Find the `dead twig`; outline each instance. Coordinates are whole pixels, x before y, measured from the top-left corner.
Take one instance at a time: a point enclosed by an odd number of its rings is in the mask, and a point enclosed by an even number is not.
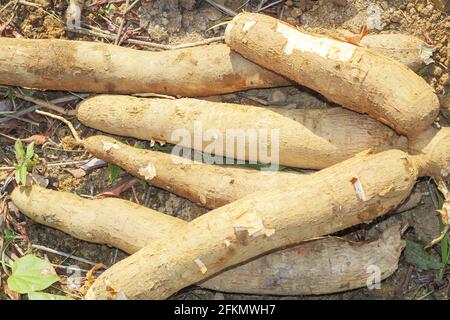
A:
[[[50,248],[40,245],[32,244],[32,247],[39,250],[55,254],[71,259],[77,261],[94,266],[98,264],[96,263],[86,259],[75,256],[74,255],[63,252]]]
[[[9,19],[2,25],[0,27],[0,36],[6,28],[7,28],[14,18],[15,17],[15,13],[13,13]]]
[[[90,160],[78,160],[74,161],[58,162],[56,162],[46,163],[46,166],[49,167],[67,166],[74,165],[83,164],[89,161]],[[0,171],[14,170],[16,168],[13,166],[3,166],[5,167],[0,167]]]
[[[230,16],[234,16],[233,17],[237,15],[237,12],[234,11],[227,7],[212,0],[204,0],[212,6],[221,11],[225,13]]]
[[[195,42],[176,45],[168,45],[151,42],[140,40],[132,39],[130,38],[123,41],[124,43],[133,44],[154,48],[165,50],[174,50],[192,47],[204,45],[209,44],[215,42],[219,42],[224,40],[224,36],[217,36],[219,37],[214,37]],[[115,35],[101,32],[98,32],[84,28],[80,27],[81,28],[66,28],[66,30],[76,33],[98,37],[113,41],[117,38]]]
[[[17,116],[14,114],[11,114],[7,115],[7,117],[21,121],[28,123],[34,126],[39,126],[39,123],[38,123],[34,121]]]
[[[259,4],[258,5],[256,10],[261,10],[262,7],[266,4],[268,0],[261,0]]]
[[[14,94],[14,96],[20,99],[30,102],[34,103],[39,106],[46,108],[65,115],[73,115],[74,113],[75,112],[68,111],[63,108],[53,104],[44,100],[32,97],[21,93],[16,91]]]
[[[35,110],[36,113],[50,117],[61,121],[66,124],[69,128],[77,143],[80,144],[81,144],[81,140],[78,135],[76,131],[71,122],[64,118],[60,116],[38,110]]]
[[[36,104],[32,106],[16,112],[17,113],[6,115],[4,115],[4,118],[0,119],[0,123],[2,123],[10,121],[10,118],[16,118],[26,114],[34,111],[40,107],[42,107],[40,105]],[[67,96],[60,98],[55,99],[50,101],[49,103],[54,104],[69,102],[75,100],[84,98],[88,96],[88,94],[78,94],[80,95],[68,96]]]
[[[29,143],[33,142],[37,145],[42,145],[47,139],[48,141],[48,137],[44,135],[33,135],[27,138],[22,139],[13,137],[3,133],[0,133],[0,137],[1,136],[14,141],[21,140],[22,142]]]
[[[129,43],[132,44],[136,44],[149,47],[162,49],[167,50],[174,50],[192,47],[204,45],[209,44],[215,42],[223,41],[224,40],[224,36],[219,36],[217,37],[210,38],[203,40],[199,41],[190,43],[175,45],[168,45],[160,44],[149,42],[132,39],[129,39],[125,41]]]
[[[284,1],[285,0],[280,0],[276,1],[263,7],[256,10],[255,12],[260,12],[265,10],[271,7]]]
[[[116,38],[114,44],[117,45],[119,44],[120,40],[124,25],[125,25],[126,20],[126,16],[129,4],[129,0],[126,0],[125,5],[125,7],[123,15]]]
[[[23,5],[33,7],[42,12],[52,17],[58,21],[62,21],[59,16],[54,13],[44,10],[42,5],[27,1],[23,0],[18,0],[17,3]]]
[[[3,6],[0,10],[0,14],[1,13],[8,8],[16,2],[14,1],[9,1],[8,3]]]
[[[41,9],[42,7],[42,5],[38,4],[23,0],[19,0],[18,3],[19,4],[27,6],[29,6]]]
[[[125,14],[131,11],[140,1],[141,0],[135,0],[132,4],[128,6],[129,7],[125,10]]]

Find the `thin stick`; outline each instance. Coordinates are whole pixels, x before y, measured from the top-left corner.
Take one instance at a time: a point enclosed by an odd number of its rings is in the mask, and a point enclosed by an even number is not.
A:
[[[78,135],[71,122],[64,118],[53,114],[38,110],[35,110],[36,113],[50,117],[61,121],[66,124],[69,128],[77,143],[80,144],[81,144],[81,140]]]
[[[166,50],[173,50],[192,47],[204,45],[209,44],[215,42],[219,42],[224,40],[224,36],[217,36],[219,37],[214,37],[195,42],[176,45],[168,45],[151,42],[133,39],[125,39],[123,42],[130,44],[134,44],[148,47]],[[106,39],[113,41],[116,39],[116,35],[106,33],[98,32],[84,28],[80,27],[76,28],[64,28],[71,32],[87,35],[98,37]]]
[[[8,114],[7,117],[21,121],[28,123],[35,126],[39,126],[39,123],[35,122],[31,120],[27,119],[17,116],[14,114]]]
[[[10,0],[12,1],[10,1],[0,9],[0,13],[7,9],[10,5],[14,4],[14,1]]]
[[[53,249],[40,245],[32,244],[32,247],[39,250],[55,254],[74,260],[91,265],[95,266],[98,264],[96,263],[86,259],[75,256],[74,255],[63,252]]]
[[[67,166],[72,165],[83,164],[88,162],[90,160],[78,160],[74,161],[60,162],[47,163],[46,166],[49,167]],[[16,169],[15,168],[14,166],[3,166],[5,167],[0,167],[0,171],[4,171]]]
[[[125,14],[129,12],[133,9],[136,4],[140,2],[140,0],[136,0],[125,10]]]
[[[70,113],[63,108],[53,104],[44,100],[32,97],[21,93],[16,91],[14,94],[14,96],[20,99],[30,102],[34,103],[37,105],[62,114],[69,115]]]
[[[268,0],[261,0],[257,7],[257,10],[261,10],[262,7],[266,4]]]
[[[30,2],[23,0],[19,0],[18,3],[24,5],[33,7],[38,8],[42,8],[42,5]]]
[[[0,33],[1,35],[6,28],[7,28],[14,18],[15,17],[15,13],[13,13],[9,19],[1,26],[0,27]]]
[[[237,15],[238,14],[234,11],[225,6],[222,5],[212,0],[204,0],[208,3],[217,9],[229,15],[229,16],[233,16],[233,17]]]
[[[259,12],[267,9],[271,7],[284,1],[285,0],[279,0],[274,2],[270,4],[269,4],[264,7],[263,7],[259,9],[255,11],[258,12]]]
[[[60,265],[56,264],[52,264],[53,267],[58,268],[69,270],[76,271],[86,272],[85,273],[89,272],[89,270],[79,268],[68,266]]]
[[[135,44],[156,48],[167,50],[173,50],[186,48],[204,45],[209,44],[215,42],[223,41],[224,40],[224,36],[217,36],[219,37],[214,37],[195,42],[183,44],[175,45],[167,45],[149,42],[138,40],[132,39],[128,39],[124,42],[127,42],[131,44]]]
[[[121,37],[122,31],[126,21],[126,16],[129,4],[129,0],[126,0],[125,5],[125,7],[123,15],[116,38],[114,44],[117,45],[118,45]]]
[[[33,3],[28,1],[23,0],[19,0],[18,3],[19,4],[27,6],[30,6],[36,8],[40,11],[46,14],[51,16],[55,19],[59,21],[63,21],[60,18],[60,17],[53,13],[47,11],[43,9],[42,5]]]
[[[13,116],[18,117],[28,113],[34,111],[40,107],[42,106],[36,104],[35,105],[19,111],[11,115],[4,115],[5,118],[1,119],[0,118],[0,123],[2,123],[6,122],[10,120],[9,118],[13,118]],[[69,102],[75,100],[86,97],[89,95],[87,94],[78,94],[80,95],[71,96],[67,96],[55,99],[49,102],[53,104]]]

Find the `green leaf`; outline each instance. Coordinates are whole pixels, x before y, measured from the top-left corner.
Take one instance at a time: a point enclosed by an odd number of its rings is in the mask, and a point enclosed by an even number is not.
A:
[[[20,139],[17,139],[14,146],[16,157],[18,161],[18,162],[22,162],[24,160],[25,152],[23,146],[23,145]]]
[[[20,183],[24,185],[26,184],[27,172],[27,168],[25,164],[24,164],[20,166],[19,171],[19,179]]]
[[[23,166],[25,166],[25,167],[27,171],[28,172],[32,172],[33,166],[33,162],[32,160],[28,160],[28,159],[24,161]]]
[[[16,165],[15,168],[15,179],[18,185],[19,183],[20,185],[20,170],[21,166],[20,165]]]
[[[122,172],[121,168],[113,164],[109,163],[108,164],[108,170],[109,180],[110,184],[114,183],[120,175],[121,171]]]
[[[34,154],[34,142],[29,143],[26,149],[26,153],[25,158],[27,160],[31,160],[33,158]]]
[[[51,264],[47,261],[30,254],[23,257],[15,261],[12,266],[12,275],[8,278],[7,282],[10,289],[21,294],[43,290],[47,288],[54,283],[60,280]]]
[[[4,239],[7,240],[12,241],[16,239],[17,237],[13,231],[9,229],[5,228],[3,232],[4,232]]]
[[[407,262],[423,270],[436,270],[440,269],[442,265],[438,258],[433,255],[425,250],[422,244],[417,243],[407,239],[406,241],[405,256]]]
[[[29,292],[28,295],[28,299],[31,300],[73,300],[73,299],[67,296],[51,294],[43,292]]]

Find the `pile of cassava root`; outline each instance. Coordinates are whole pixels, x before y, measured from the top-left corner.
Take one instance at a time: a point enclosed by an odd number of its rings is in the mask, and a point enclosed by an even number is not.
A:
[[[387,213],[408,209],[407,199],[419,177],[428,176],[436,180],[447,201],[441,211],[443,224],[449,226],[448,197],[445,182],[450,173],[450,129],[438,125],[439,99],[425,81],[412,70],[420,67],[419,40],[407,36],[391,35],[368,36],[358,43],[306,33],[279,20],[260,14],[240,13],[226,26],[224,44],[161,52],[145,52],[102,44],[72,41],[0,39],[0,83],[34,88],[117,94],[155,93],[175,96],[179,99],[110,95],[93,96],[80,103],[75,114],[82,124],[110,134],[175,144],[183,150],[191,148],[206,154],[211,153],[211,140],[215,141],[214,157],[229,157],[229,145],[222,138],[229,129],[278,131],[278,141],[264,142],[267,149],[277,145],[276,165],[319,170],[307,173],[276,171],[270,173],[237,166],[222,166],[189,159],[182,156],[135,148],[107,136],[91,136],[80,142],[90,154],[121,167],[136,177],[212,210],[189,223],[121,199],[84,199],[72,194],[49,190],[34,185],[17,187],[10,197],[24,214],[38,222],[91,242],[111,245],[132,254],[102,273],[87,292],[86,299],[115,299],[119,295],[128,299],[166,299],[183,288],[195,284],[219,291],[279,295],[324,294],[366,286],[369,266],[377,266],[382,280],[395,272],[403,246],[399,227],[388,228],[376,239],[361,244],[326,236],[356,225],[369,222]],[[338,106],[322,109],[298,109],[264,108],[199,100],[191,97],[215,95],[249,89],[292,85],[297,83],[316,91]],[[232,152],[235,159],[266,163],[272,160],[253,150],[257,142],[245,138],[240,146],[245,152]],[[174,135],[180,128],[192,138],[199,122],[203,131],[214,132],[208,141],[193,144]]]

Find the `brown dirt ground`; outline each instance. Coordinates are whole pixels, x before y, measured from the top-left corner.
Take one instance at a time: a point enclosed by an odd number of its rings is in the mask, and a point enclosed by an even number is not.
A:
[[[450,17],[432,4],[437,1],[391,1],[361,0],[349,1],[343,6],[336,5],[337,1],[295,1],[287,0],[264,11],[301,27],[318,32],[335,28],[337,34],[347,31],[358,33],[367,19],[369,4],[375,5],[382,10],[380,29],[370,31],[383,33],[396,32],[416,35],[437,49],[433,58],[437,61],[418,71],[439,94],[445,94],[449,87],[449,71],[450,49],[449,45]],[[127,35],[134,38],[168,44],[186,43],[223,34],[224,26],[209,29],[231,18],[202,1],[190,0],[141,0],[128,16],[125,30]],[[99,169],[81,178],[76,178],[63,167],[46,167],[44,163],[74,161],[88,159],[89,155],[73,146],[70,133],[64,125],[31,114],[25,117],[35,124],[14,120],[0,124],[0,131],[15,137],[24,138],[51,130],[51,142],[35,149],[43,163],[35,167],[34,173],[48,179],[49,187],[88,196],[93,196],[110,188],[107,168]],[[59,0],[38,0],[13,7],[8,0],[0,0],[0,36],[34,38],[61,38],[108,42],[105,38],[77,34],[65,31],[65,12],[68,2]],[[30,244],[39,244],[110,266],[127,255],[107,246],[90,244],[73,238],[61,232],[36,224],[19,214],[15,214],[13,209],[3,211],[8,220],[3,226],[28,236],[27,241],[15,241],[15,245],[5,249],[6,254],[12,257],[30,249]],[[402,256],[398,271],[383,283],[380,290],[361,289],[338,294],[315,297],[288,297],[298,299],[447,299],[449,288],[448,276],[442,281],[435,280],[435,271],[422,271],[408,264]],[[186,200],[160,189],[148,185],[144,187],[138,184],[131,190],[123,193],[121,197],[186,220],[191,220],[207,211]],[[294,107],[306,106],[325,108],[326,104],[321,98],[307,90],[297,87],[288,87],[279,89],[256,90],[214,97],[217,101],[257,104],[251,97],[256,97],[276,105]],[[423,194],[422,204],[417,208],[398,215],[392,215],[382,220],[408,222],[412,227],[404,236],[418,240],[429,241],[439,233],[438,219],[425,181],[421,181],[417,187]],[[100,5],[93,6],[87,1],[82,16],[83,26],[95,31],[101,30],[113,34],[117,33],[125,1],[97,1]],[[226,294],[201,289],[193,286],[175,295],[174,299],[285,299],[281,297]],[[13,141],[1,137],[0,160],[3,166],[14,165]],[[253,11],[261,1],[237,1],[215,0],[231,9]],[[33,250],[37,255],[45,255],[55,264],[71,265],[76,262],[56,255]],[[73,118],[69,118],[83,138],[98,133],[81,125]],[[62,92],[35,92],[34,96],[49,99],[68,95]],[[52,291],[76,294],[64,280],[62,285],[55,286]],[[4,185],[11,171],[2,170],[0,174],[0,188]],[[374,228],[383,229],[383,224],[378,221],[370,226],[361,226],[362,229]],[[26,107],[29,103],[15,99],[17,110]],[[66,280],[68,275],[64,269],[58,269],[59,274]],[[10,191],[10,185],[1,196],[2,202]],[[11,298],[0,289],[0,299]],[[0,106],[9,100],[0,96]],[[78,263],[81,268],[89,270],[90,266]],[[346,236],[355,237],[355,228]],[[67,108],[73,108],[75,103],[68,103]],[[2,280],[7,278],[1,269]]]

